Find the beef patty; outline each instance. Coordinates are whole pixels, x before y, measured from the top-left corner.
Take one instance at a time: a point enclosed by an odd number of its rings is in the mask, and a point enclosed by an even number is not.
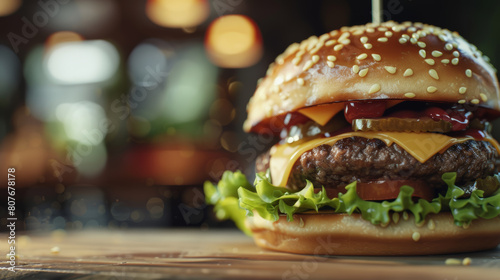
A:
[[[302,154],[293,167],[288,183],[288,187],[295,190],[304,187],[306,178],[318,187],[335,188],[343,186],[354,181],[365,182],[385,180],[413,180],[426,181],[430,185],[437,188],[443,187],[444,183],[441,178],[442,174],[448,172],[457,172],[457,186],[484,176],[493,175],[496,171],[496,163],[498,156],[496,149],[489,142],[472,140],[458,144],[452,146],[443,153],[436,154],[425,162],[421,163],[395,143],[389,146],[379,139],[369,139],[361,137],[351,137],[339,140],[333,145],[322,145],[314,148]],[[269,167],[269,151],[258,158],[256,164],[258,172],[266,171]]]

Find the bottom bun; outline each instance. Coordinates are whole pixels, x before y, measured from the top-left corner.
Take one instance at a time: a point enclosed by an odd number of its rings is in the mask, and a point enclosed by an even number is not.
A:
[[[279,220],[274,222],[264,219],[255,212],[253,217],[248,217],[246,221],[248,227],[252,230],[255,243],[261,247],[273,250],[293,253],[323,255],[417,255],[453,253],[477,251],[495,248],[500,242],[500,218],[474,220],[468,227],[460,227],[455,225],[451,213],[444,213],[428,215],[424,223],[416,225],[412,215],[404,216],[395,215],[392,222],[388,226],[374,225],[363,219],[360,214],[333,214],[327,213],[295,214],[293,222],[288,222],[285,216],[280,216]]]

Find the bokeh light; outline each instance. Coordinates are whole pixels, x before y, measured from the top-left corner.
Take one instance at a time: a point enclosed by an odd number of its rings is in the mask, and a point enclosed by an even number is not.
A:
[[[119,54],[115,47],[109,42],[101,40],[94,41],[72,42],[62,43],[55,46],[48,53],[46,59],[46,69],[50,77],[60,84],[72,84],[95,83],[109,80],[117,71],[119,64]]]
[[[250,18],[239,15],[229,15],[220,17],[212,22],[206,34],[205,40],[206,48],[210,59],[217,65],[221,67],[232,68],[241,68],[250,66],[256,63],[262,57],[262,42],[260,32],[256,24]]]
[[[13,13],[18,10],[22,3],[22,0],[4,0],[0,1],[0,17],[9,15]]]
[[[21,68],[21,64],[18,58],[12,50],[4,45],[0,45],[0,86],[0,102],[4,101],[11,96],[18,87],[20,80]]]
[[[61,32],[56,32],[50,35],[47,39],[45,43],[46,50],[50,49],[55,46],[62,43],[73,42],[83,41],[84,39],[82,35],[78,33],[70,31],[59,31]]]
[[[208,17],[210,10],[207,0],[148,0],[146,7],[146,13],[150,20],[160,26],[174,28],[188,28],[196,26],[200,24]]]

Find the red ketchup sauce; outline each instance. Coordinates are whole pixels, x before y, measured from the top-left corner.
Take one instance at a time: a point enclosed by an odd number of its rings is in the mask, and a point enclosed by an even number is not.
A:
[[[394,112],[388,115],[383,116],[386,109],[386,101],[370,101],[366,102],[362,101],[363,102],[351,102],[347,103],[344,111],[344,115],[347,121],[351,123],[354,119],[367,118],[393,117],[402,118],[413,118],[417,119],[422,118],[430,118],[436,121],[443,120],[452,123],[452,131],[458,131],[466,129],[469,125],[469,121],[472,117],[472,113],[465,110],[464,108],[452,107],[446,110],[439,107],[430,107],[420,111],[408,110],[403,110]]]

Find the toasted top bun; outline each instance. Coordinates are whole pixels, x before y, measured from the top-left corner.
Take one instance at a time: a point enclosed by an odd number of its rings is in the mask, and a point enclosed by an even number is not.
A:
[[[465,40],[457,33],[426,24],[385,22],[379,25],[369,24],[361,26],[345,27],[317,37],[313,36],[299,43],[294,43],[270,65],[266,75],[258,86],[247,107],[248,117],[244,125],[245,132],[251,131],[254,126],[272,117],[310,106],[333,102],[356,100],[385,99],[435,101],[477,105],[500,111],[499,87],[494,68],[476,47]]]

